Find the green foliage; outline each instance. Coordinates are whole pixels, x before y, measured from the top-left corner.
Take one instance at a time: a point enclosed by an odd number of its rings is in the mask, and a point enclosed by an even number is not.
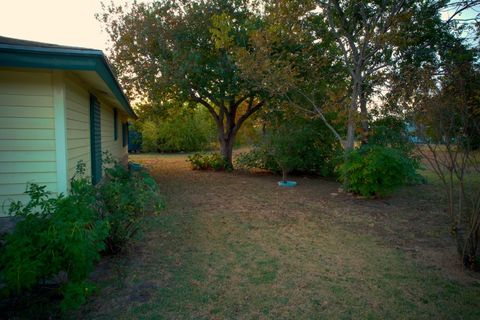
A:
[[[130,171],[118,164],[114,164],[113,167],[105,168],[105,181],[99,186],[98,195],[101,205],[102,218],[107,221],[110,227],[110,231],[108,236],[105,240],[106,248],[109,253],[115,253],[122,250],[127,243],[137,234],[141,227],[142,218],[148,213],[157,211],[163,207],[163,201],[159,196],[158,187],[156,183],[153,179],[145,170],[135,171]]]
[[[83,304],[96,287],[86,279],[100,257],[100,253],[106,251],[117,252],[138,232],[140,219],[148,212],[159,209],[163,204],[158,196],[158,187],[153,178],[144,171],[131,172],[115,163],[111,166],[112,158],[107,153],[104,157],[104,163],[110,167],[104,168],[106,177],[99,188],[95,188],[88,179],[83,177],[85,165],[79,162],[76,175],[72,178],[69,196],[60,195],[56,197],[46,190],[46,186],[28,184],[26,193],[31,198],[27,204],[16,202],[12,203],[9,210],[10,214],[20,218],[12,234],[7,235],[0,253],[0,282],[5,285],[1,292],[6,295],[18,294],[34,288],[39,284],[46,281],[60,284],[60,289],[63,299],[60,307],[63,311],[74,309]]]
[[[112,59],[119,75],[128,93],[132,96],[137,93],[156,102],[172,98],[184,101],[191,99],[192,91],[196,93],[195,96],[215,102],[223,101],[228,102],[231,97],[242,95],[251,89],[251,84],[240,79],[235,62],[235,57],[231,49],[239,47],[248,47],[249,40],[248,35],[250,31],[258,28],[260,20],[256,10],[256,5],[249,1],[214,0],[212,1],[162,1],[151,3],[138,2],[128,5],[117,5],[113,3],[104,7],[104,12],[96,17],[102,22],[111,40]]]
[[[64,296],[61,306],[63,312],[74,309],[78,308],[78,306],[82,305],[87,302],[87,297],[95,292],[96,288],[94,284],[88,281],[82,281],[77,283],[67,283],[62,287],[62,291]]]
[[[199,109],[189,110],[185,108],[180,112],[171,112],[162,117],[151,115],[143,119],[139,125],[143,140],[142,149],[146,152],[188,152],[204,150],[210,147],[216,139],[215,125],[212,119],[204,109]]]
[[[415,145],[410,138],[411,136],[407,130],[406,121],[396,117],[391,116],[387,116],[373,121],[368,141],[370,145],[382,146],[387,148],[391,148],[401,152],[404,157],[410,160],[415,168],[419,168],[421,164],[420,157],[415,151]],[[414,184],[425,183],[425,178],[416,173],[407,177],[407,184]]]
[[[277,173],[281,172],[281,169],[278,164],[273,157],[271,153],[268,152],[266,145],[263,140],[262,143],[258,145],[248,152],[240,153],[235,159],[235,164],[237,168],[246,169],[254,169],[254,168],[266,170]]]
[[[129,5],[117,5],[113,3],[104,7],[104,13],[96,17],[103,22],[111,41],[111,56],[118,75],[129,96],[133,98],[137,95],[143,96],[150,101],[160,104],[173,100],[181,102],[174,107],[180,109],[184,101],[194,103],[206,109],[216,126],[217,140],[224,144],[221,148],[224,157],[231,164],[231,153],[235,136],[246,120],[265,105],[266,92],[240,75],[235,52],[241,48],[251,51],[249,34],[261,26],[261,4],[247,0],[213,0],[211,1],[179,1],[135,2]],[[169,140],[159,141],[168,144]]]
[[[388,116],[375,120],[371,125],[371,130],[368,139],[369,144],[393,148],[400,151],[404,154],[408,156],[412,155],[415,147],[409,138],[406,128],[406,121],[392,116]]]
[[[54,197],[46,191],[46,187],[33,184],[28,185],[26,192],[30,197],[30,201],[25,205],[19,202],[13,203],[10,208],[10,214],[21,217],[12,234],[6,236],[5,243],[1,256],[1,269],[2,279],[5,284],[4,293],[9,294],[17,294],[25,290],[31,289],[41,281],[58,277],[64,272],[66,279],[60,288],[64,298],[61,305],[62,309],[71,309],[79,306],[92,290],[90,285],[84,280],[93,269],[94,263],[100,259],[99,252],[105,248],[103,240],[107,237],[109,229],[108,223],[99,219],[94,206],[94,189],[85,178],[72,180],[70,195]]]
[[[347,153],[345,162],[338,167],[340,178],[345,184],[346,189],[366,197],[383,197],[391,193],[399,187],[405,184],[416,176],[417,162],[405,156],[401,151],[387,147],[375,145],[365,145],[360,148]]]
[[[188,157],[187,160],[191,165],[193,170],[212,170],[217,171],[228,170],[232,170],[228,163],[223,156],[217,153],[207,154],[197,153]]]
[[[333,175],[335,166],[341,152],[341,148],[329,130],[324,125],[320,120],[310,120],[299,117],[291,119],[283,120],[278,127],[274,128],[267,132],[262,141],[251,152],[240,154],[236,159],[236,165],[241,168],[249,169],[256,168],[265,169],[274,172],[284,171],[286,174],[291,171],[317,173],[323,176],[329,176]]]
[[[307,138],[302,129],[290,127],[288,124],[284,124],[276,129],[270,134],[267,137],[268,148],[269,152],[282,171],[284,181],[286,181],[287,174],[296,168],[301,168],[305,159],[301,156],[309,153],[309,145],[304,142],[302,138]]]

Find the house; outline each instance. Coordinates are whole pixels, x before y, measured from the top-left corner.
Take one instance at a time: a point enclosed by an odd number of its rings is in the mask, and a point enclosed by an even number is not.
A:
[[[27,181],[47,186],[48,190],[57,193],[67,193],[70,179],[74,174],[78,162],[83,161],[86,165],[86,174],[91,177],[94,184],[100,181],[102,176],[102,152],[109,152],[117,160],[125,163],[128,158],[128,133],[127,120],[136,117],[104,54],[99,50],[64,46],[0,37],[0,216],[5,216],[8,211],[8,201],[13,200],[26,200],[25,192]]]

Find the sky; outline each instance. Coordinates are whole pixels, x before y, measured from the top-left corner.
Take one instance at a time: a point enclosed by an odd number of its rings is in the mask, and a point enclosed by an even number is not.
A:
[[[101,12],[101,0],[0,0],[0,35],[3,36],[35,41],[66,45],[77,46],[102,50],[106,52],[108,36],[102,30],[101,23],[95,19],[95,13]],[[126,0],[121,0],[122,4]]]
[[[108,38],[106,34],[102,29],[101,23],[95,19],[95,13],[101,12],[101,0],[0,0],[0,35],[3,36],[64,45],[78,46],[106,51]],[[473,12],[466,11],[461,18],[468,18]],[[114,0],[122,4],[133,0]],[[448,12],[443,12],[444,19],[449,16]],[[109,0],[105,1],[109,4]]]

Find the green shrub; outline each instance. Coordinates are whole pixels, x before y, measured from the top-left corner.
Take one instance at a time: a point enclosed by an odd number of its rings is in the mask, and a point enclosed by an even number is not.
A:
[[[144,121],[138,125],[142,134],[142,150],[148,152],[190,152],[208,149],[213,142],[216,141],[216,132],[215,125],[207,111],[202,108],[190,109],[186,108],[182,108],[178,111],[163,118],[154,118]]]
[[[121,250],[126,244],[130,240],[135,236],[140,229],[142,218],[148,213],[157,211],[163,206],[163,202],[159,195],[158,187],[155,181],[145,170],[135,171],[130,171],[118,164],[114,164],[113,167],[105,169],[105,179],[99,187],[98,191],[101,207],[100,211],[103,219],[107,221],[110,227],[110,231],[106,240],[106,248],[109,253],[115,253]]]
[[[83,177],[85,166],[82,162],[78,164],[76,174],[72,180],[69,196],[56,196],[46,191],[46,187],[33,184],[28,184],[26,192],[30,197],[29,203],[13,202],[10,207],[10,214],[20,218],[12,234],[6,236],[3,245],[0,249],[0,284],[5,284],[1,289],[4,295],[19,294],[35,287],[45,281],[60,283],[60,293],[64,296],[61,305],[62,310],[74,309],[85,302],[88,295],[94,291],[95,286],[86,279],[93,269],[94,263],[100,259],[100,251],[117,252],[139,231],[141,218],[148,212],[158,210],[163,204],[158,195],[158,187],[154,179],[143,170],[132,172],[117,164],[105,169],[105,179],[98,188],[94,187],[87,178]],[[111,156],[107,154],[103,156],[105,165],[111,163]]]
[[[415,153],[415,144],[411,141],[411,136],[407,129],[406,121],[392,116],[387,116],[373,121],[368,141],[369,141],[369,145],[376,145],[394,149],[402,153],[404,157],[409,159],[417,169],[419,168],[421,163],[419,155]],[[426,182],[425,178],[416,173],[407,177],[406,184],[420,184]]]
[[[281,169],[278,164],[275,160],[273,156],[268,151],[266,147],[262,144],[254,147],[251,151],[238,154],[235,159],[235,167],[242,169],[252,169],[256,168],[270,171],[274,173],[280,173]]]
[[[344,183],[347,190],[361,195],[367,197],[372,197],[376,196],[381,197],[385,196],[391,193],[396,189],[414,178],[417,174],[418,162],[405,156],[401,151],[387,147],[375,145],[365,145],[360,148],[349,152],[346,156],[346,161],[338,167],[340,178]]]
[[[30,201],[25,205],[19,202],[13,203],[10,207],[10,214],[22,218],[17,224],[12,234],[6,236],[4,245],[0,256],[2,280],[5,285],[3,291],[7,294],[18,294],[25,290],[31,289],[42,281],[53,279],[64,273],[64,279],[60,287],[60,291],[63,295],[62,310],[77,308],[92,291],[92,285],[85,280],[100,257],[99,252],[105,248],[104,240],[108,234],[108,223],[99,219],[93,204],[95,203],[94,189],[86,179],[81,178],[72,180],[70,195],[66,196],[61,195],[56,198],[46,191],[46,187],[33,184],[28,185],[26,192],[30,197]]]
[[[332,176],[342,149],[331,133],[323,124],[317,120],[310,120],[297,117],[288,121],[282,121],[279,126],[269,129],[262,141],[253,148],[250,152],[241,154],[236,157],[235,163],[238,168],[250,169],[256,168],[268,170],[275,173],[282,172],[282,170],[306,173],[315,173],[325,176]]]
[[[408,157],[413,157],[415,147],[414,143],[410,139],[405,122],[407,121],[391,116],[376,119],[372,124],[368,139],[368,143],[371,145],[377,145],[392,148],[400,151]]]
[[[187,157],[187,162],[190,162],[193,170],[213,170],[215,171],[230,170],[229,166],[227,162],[223,157],[223,156],[218,153],[207,154],[203,153],[197,153]]]

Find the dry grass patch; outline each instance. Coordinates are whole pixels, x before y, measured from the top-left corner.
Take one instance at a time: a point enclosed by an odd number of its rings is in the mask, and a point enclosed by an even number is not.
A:
[[[167,209],[158,217],[151,217],[147,223],[148,230],[127,256],[106,262],[98,278],[103,290],[81,312],[87,318],[202,319],[303,318],[369,318],[373,319],[396,318],[455,318],[474,319],[480,317],[480,286],[474,275],[465,273],[456,260],[445,219],[438,203],[438,198],[429,185],[407,188],[398,196],[384,200],[361,200],[345,194],[333,195],[339,187],[337,183],[320,179],[298,177],[299,187],[284,190],[276,186],[277,177],[263,174],[208,172],[191,171],[183,156],[136,156],[135,160],[149,167],[167,198]]]

